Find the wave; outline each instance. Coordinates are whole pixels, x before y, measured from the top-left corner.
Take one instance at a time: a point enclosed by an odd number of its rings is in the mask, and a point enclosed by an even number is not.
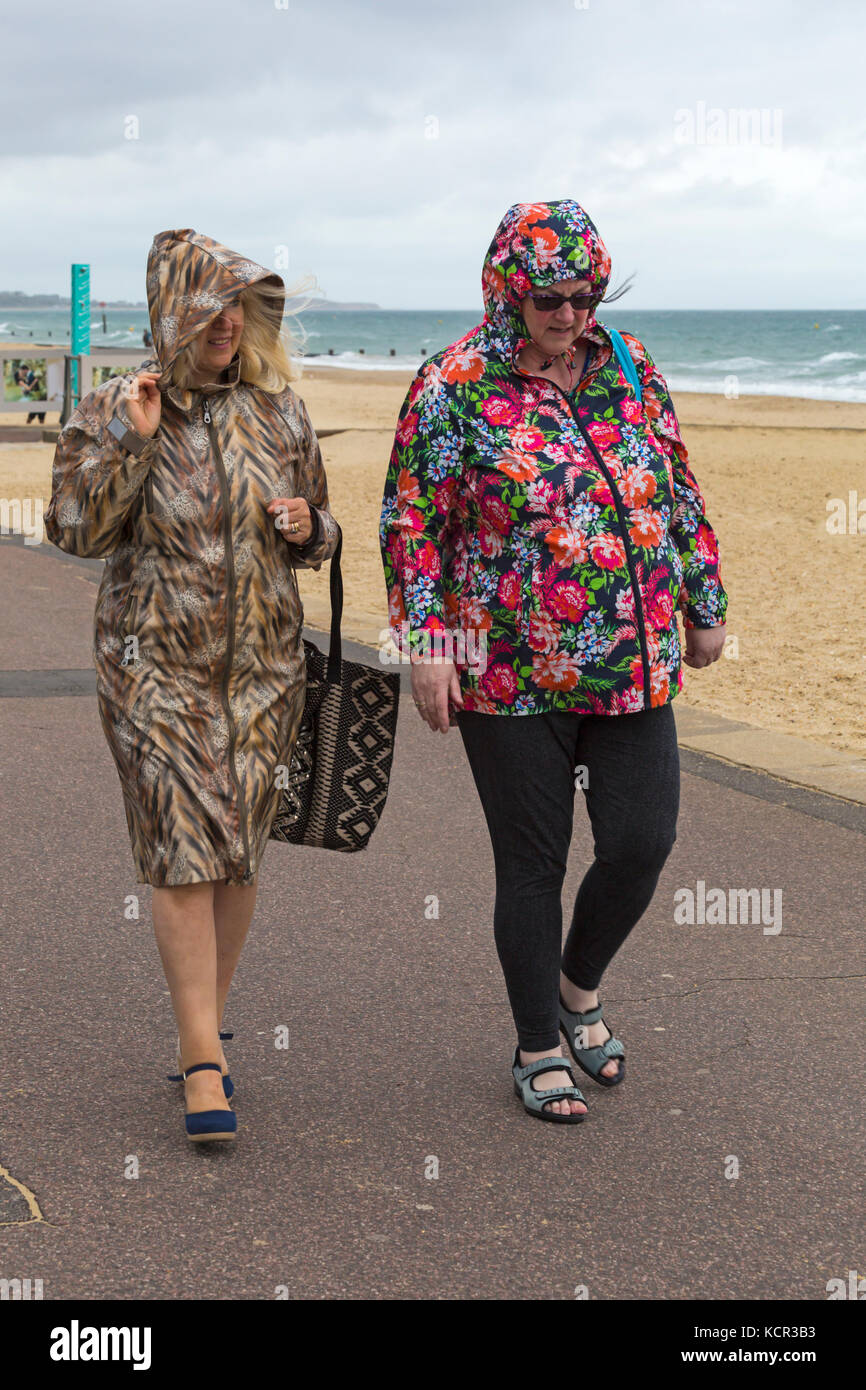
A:
[[[767,395],[805,399],[845,401],[851,403],[866,403],[866,371],[852,375],[834,378],[823,382],[812,379],[807,383],[784,379],[771,380],[758,383],[753,381],[739,383],[739,397]],[[672,372],[667,379],[672,392],[687,392],[724,396],[718,377],[710,378],[680,376]]]
[[[853,352],[844,351],[840,352],[832,352],[825,354],[817,360],[818,364],[847,360],[858,360],[863,359],[863,354]]]
[[[331,354],[317,353],[304,354],[301,359],[302,363],[311,367],[321,367],[368,371],[392,370],[397,371],[417,370],[424,358],[423,354],[389,357],[347,352]]]
[[[733,371],[756,367],[769,366],[774,365],[770,360],[749,356],[742,356],[725,359],[712,360],[700,365],[705,368],[714,368]]]

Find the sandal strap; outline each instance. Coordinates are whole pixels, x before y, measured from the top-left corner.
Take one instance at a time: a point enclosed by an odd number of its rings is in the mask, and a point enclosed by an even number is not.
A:
[[[569,1086],[537,1090],[530,1085],[530,1094],[540,1099],[543,1104],[555,1099],[568,1098],[584,1101],[584,1097],[576,1086]]]
[[[215,1070],[221,1074],[222,1070],[220,1064],[213,1062],[203,1062],[187,1068],[182,1074],[184,1081],[191,1074],[205,1070]]]
[[[521,1082],[535,1075],[539,1075],[550,1071],[563,1070],[574,1079],[573,1070],[573,1065],[569,1059],[562,1057],[541,1058],[522,1067],[519,1062],[519,1050],[517,1048],[512,1068],[515,1079]]]
[[[605,1043],[592,1048],[584,1049],[576,1049],[583,1056],[596,1056],[606,1060],[624,1056],[624,1046],[620,1040],[612,1036]]]
[[[602,1007],[601,1003],[591,1009],[584,1012],[568,1010],[561,1002],[561,1011],[571,1018],[577,1018],[584,1026],[590,1026],[602,1020]]]

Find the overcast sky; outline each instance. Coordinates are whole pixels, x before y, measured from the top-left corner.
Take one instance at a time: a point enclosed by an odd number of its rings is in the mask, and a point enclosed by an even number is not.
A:
[[[634,271],[633,308],[863,308],[866,304],[866,124],[863,69],[866,6],[855,0],[618,0],[318,0],[121,0],[9,4],[2,18],[4,155],[0,159],[0,289],[68,293],[70,262],[91,263],[93,298],[143,299],[145,255],[155,231],[191,226],[272,267],[288,247],[287,281],[311,271],[328,297],[398,308],[480,308],[480,266],[502,212],[513,202],[574,196],[587,208],[612,254],[614,283]],[[739,112],[761,112],[751,131]]]

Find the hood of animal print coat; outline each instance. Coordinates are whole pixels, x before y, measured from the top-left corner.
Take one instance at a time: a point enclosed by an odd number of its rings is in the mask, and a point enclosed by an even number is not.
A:
[[[487,355],[498,355],[510,361],[531,338],[520,310],[520,302],[533,286],[545,288],[566,278],[590,282],[596,300],[588,315],[585,331],[595,326],[595,309],[603,297],[610,279],[611,259],[592,220],[578,202],[570,198],[556,201],[515,204],[505,213],[489,246],[483,266],[482,285],[485,309],[484,329]],[[576,354],[577,347],[573,344],[562,355],[568,365]]]
[[[146,288],[154,351],[163,372],[167,369],[203,328],[253,284],[268,281],[284,291],[286,286],[279,276],[202,234],[188,228],[161,232],[155,236],[148,256]],[[283,293],[269,308],[279,330],[285,298]]]

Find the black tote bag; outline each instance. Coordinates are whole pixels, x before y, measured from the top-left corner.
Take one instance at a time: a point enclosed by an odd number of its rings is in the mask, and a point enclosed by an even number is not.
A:
[[[302,638],[306,662],[306,693],[304,713],[288,771],[288,784],[282,790],[269,838],[279,841],[349,852],[365,849],[385,805],[391,770],[398,713],[400,673],[342,659],[341,638],[343,588],[340,564],[342,533],[330,563],[331,624],[329,654],[325,655],[314,643]]]

